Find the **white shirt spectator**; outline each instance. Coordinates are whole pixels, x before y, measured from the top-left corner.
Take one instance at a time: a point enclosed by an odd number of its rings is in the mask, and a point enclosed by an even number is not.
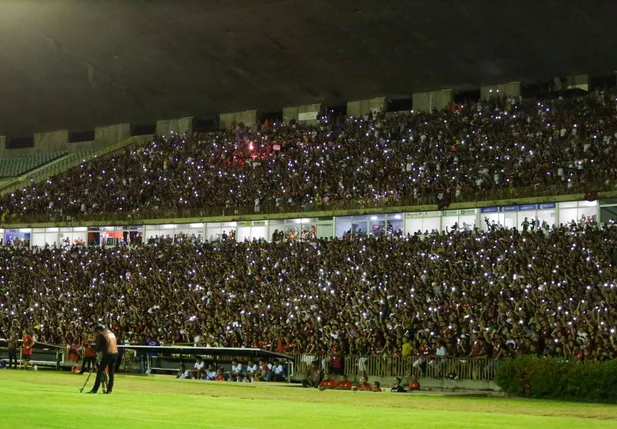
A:
[[[231,373],[238,373],[238,374],[242,373],[242,365],[241,363],[237,363],[237,365],[232,365],[231,369]]]
[[[198,371],[203,369],[205,366],[205,362],[203,361],[199,362],[195,362],[194,367],[194,369],[198,370]]]
[[[178,374],[177,378],[184,379],[190,379],[190,371],[188,370],[183,371],[185,372],[179,371]]]
[[[436,356],[441,357],[445,357],[446,355],[446,350],[444,346],[442,344],[436,351]]]
[[[270,366],[272,370],[275,375],[284,375],[284,369],[282,365],[282,364],[279,363],[279,364],[275,366],[271,366],[269,363],[269,368]]]

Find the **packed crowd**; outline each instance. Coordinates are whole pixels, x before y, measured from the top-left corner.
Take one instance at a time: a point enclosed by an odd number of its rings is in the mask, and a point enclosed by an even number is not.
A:
[[[522,232],[493,228],[490,232],[462,231],[411,236],[333,240],[317,239],[311,242],[234,242],[204,243],[186,242],[128,247],[48,249],[0,248],[0,336],[8,337],[10,329],[33,329],[39,342],[79,344],[85,331],[99,323],[109,324],[125,343],[192,343],[215,346],[254,347],[304,355],[309,363],[321,355],[453,356],[502,357],[528,353],[572,359],[599,360],[616,358],[617,296],[617,228],[574,227]]]
[[[92,214],[225,207],[230,215],[236,207],[249,207],[258,213],[265,204],[273,209],[286,207],[317,207],[350,202],[357,204],[385,204],[405,198],[408,202],[435,201],[437,195],[447,194],[454,200],[496,189],[510,190],[559,184],[568,187],[597,183],[610,186],[617,178],[617,119],[614,92],[593,92],[589,96],[542,101],[507,97],[450,106],[445,110],[428,113],[382,113],[340,121],[323,120],[316,126],[267,122],[251,130],[241,124],[231,130],[203,134],[157,137],[152,142],[128,149],[122,154],[88,163],[8,196],[0,203],[3,219],[9,220],[25,214],[46,214],[53,217],[72,217],[78,214]]]

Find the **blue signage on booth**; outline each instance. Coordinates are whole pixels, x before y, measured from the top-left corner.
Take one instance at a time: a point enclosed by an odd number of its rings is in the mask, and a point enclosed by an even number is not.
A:
[[[483,207],[485,208],[481,208],[481,213],[492,213],[497,212],[499,211],[499,207]]]
[[[540,204],[531,204],[517,205],[494,207],[487,207],[481,208],[481,213],[511,212],[518,211],[548,210],[556,208],[556,203],[544,203]]]
[[[539,204],[538,207],[540,210],[553,209],[557,208],[556,207],[556,203],[541,203],[543,204]]]
[[[528,204],[524,205],[519,205],[517,210],[522,211],[537,210],[538,206],[537,204]]]

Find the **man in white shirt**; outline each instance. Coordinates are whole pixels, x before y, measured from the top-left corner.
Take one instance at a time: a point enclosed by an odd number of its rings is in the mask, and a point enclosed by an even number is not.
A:
[[[246,376],[244,379],[245,382],[253,382],[254,380],[254,373],[257,371],[258,367],[252,360],[249,360],[248,363],[246,371]]]
[[[437,359],[436,358],[436,363],[438,367],[440,376],[443,372],[447,363],[447,352],[445,347],[444,344],[438,341],[435,341],[435,352]]]
[[[285,381],[285,374],[283,366],[280,363],[278,359],[274,359],[273,364],[271,369],[272,371],[272,381]]]
[[[205,375],[204,380],[209,380],[213,381],[216,379],[217,375],[217,371],[214,365],[210,364],[205,371]]]
[[[186,369],[186,368],[184,364],[181,364],[181,365],[176,378],[183,379],[189,379],[191,378],[190,371]]]
[[[191,374],[192,378],[196,379],[200,379],[204,376],[205,363],[202,358],[202,357],[197,355],[195,364]]]
[[[241,382],[243,378],[242,364],[237,361],[237,359],[232,359],[232,364],[230,374],[230,381],[234,381]]]

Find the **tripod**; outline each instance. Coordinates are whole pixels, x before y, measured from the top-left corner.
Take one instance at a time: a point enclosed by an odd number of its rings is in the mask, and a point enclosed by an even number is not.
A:
[[[108,378],[107,373],[103,373],[103,378],[101,381],[101,387],[103,388],[103,392],[107,392],[107,382]],[[88,372],[88,376],[84,384],[80,389],[80,393],[82,393],[86,386],[92,374],[92,369]],[[95,366],[95,371],[98,377],[98,370],[100,363],[98,359]]]

